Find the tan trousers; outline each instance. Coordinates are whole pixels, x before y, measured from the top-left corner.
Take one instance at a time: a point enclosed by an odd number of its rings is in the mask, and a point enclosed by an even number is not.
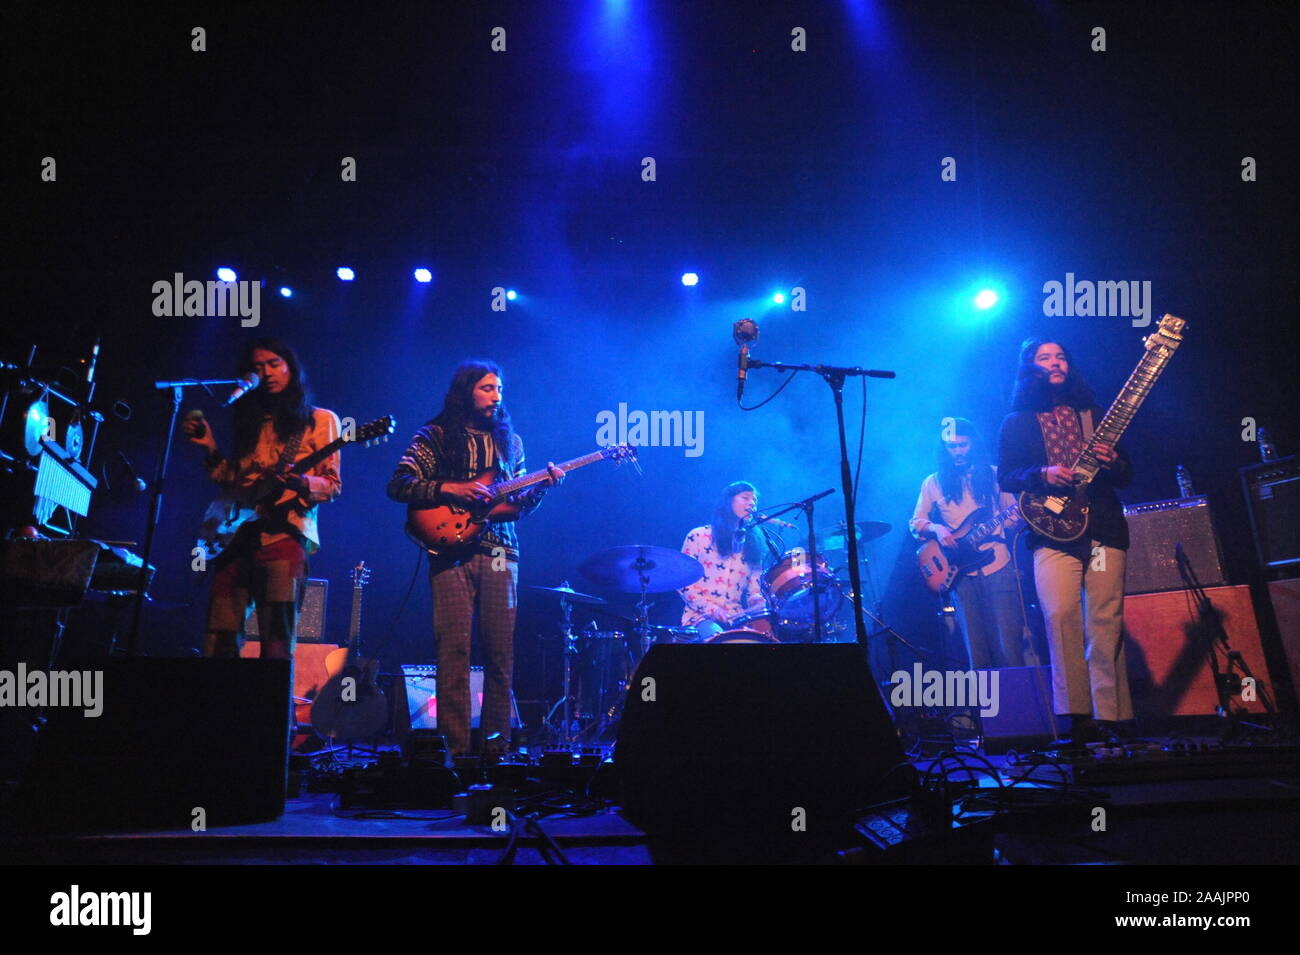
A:
[[[1044,545],[1034,551],[1034,572],[1039,599],[1044,615],[1052,665],[1054,709],[1057,714],[1094,715],[1098,720],[1119,721],[1133,718],[1122,632],[1126,552],[1091,541],[1091,553],[1079,549],[1073,554]]]

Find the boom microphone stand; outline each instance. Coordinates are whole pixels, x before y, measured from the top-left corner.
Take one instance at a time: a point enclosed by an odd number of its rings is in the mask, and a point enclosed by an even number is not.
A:
[[[858,367],[849,367],[768,362],[747,358],[747,350],[742,357],[743,368],[768,368],[780,371],[809,371],[820,375],[831,388],[835,403],[840,451],[840,467],[845,516],[851,588],[857,596],[862,593],[859,563],[852,478],[849,464],[842,392],[845,379],[850,376],[893,379],[897,375],[894,371],[862,369]],[[868,639],[860,602],[854,600],[854,617],[856,638],[863,651],[867,650]],[[814,600],[817,607],[816,570],[815,564],[811,569],[814,588]],[[817,625],[820,633],[820,620]]]
[[[140,570],[137,580],[133,604],[132,622],[127,643],[127,656],[136,656],[138,649],[138,639],[147,582],[156,529],[160,521],[163,487],[173,442],[175,424],[185,388],[236,385],[242,383],[237,379],[186,379],[173,381],[158,381],[153,384],[157,390],[172,390],[172,407],[162,453],[158,460],[151,495],[148,520],[144,541]]]

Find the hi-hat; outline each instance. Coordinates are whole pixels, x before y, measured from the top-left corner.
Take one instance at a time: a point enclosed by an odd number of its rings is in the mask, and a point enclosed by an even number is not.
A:
[[[531,589],[539,590],[554,594],[575,603],[580,603],[596,605],[602,605],[608,603],[603,598],[581,593],[572,589],[567,583],[557,587],[549,587],[537,585],[530,585]]]
[[[658,593],[680,589],[704,576],[703,566],[696,560],[678,551],[652,545],[627,545],[607,549],[589,557],[579,567],[580,572],[594,583],[626,593]]]

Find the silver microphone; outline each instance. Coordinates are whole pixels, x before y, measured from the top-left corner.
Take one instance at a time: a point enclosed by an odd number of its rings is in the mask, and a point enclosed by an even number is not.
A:
[[[234,389],[229,397],[224,404],[228,407],[248,393],[259,387],[261,383],[261,378],[256,372],[248,372],[240,381],[239,385]]]

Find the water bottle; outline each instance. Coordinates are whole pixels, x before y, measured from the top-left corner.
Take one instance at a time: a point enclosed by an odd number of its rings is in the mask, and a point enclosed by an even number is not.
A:
[[[1176,470],[1176,479],[1179,491],[1181,497],[1188,498],[1195,496],[1195,493],[1189,473],[1185,467],[1180,464]]]
[[[1268,432],[1264,427],[1259,427],[1257,434],[1257,442],[1259,449],[1261,460],[1266,462],[1277,460],[1277,453],[1276,448]]]

